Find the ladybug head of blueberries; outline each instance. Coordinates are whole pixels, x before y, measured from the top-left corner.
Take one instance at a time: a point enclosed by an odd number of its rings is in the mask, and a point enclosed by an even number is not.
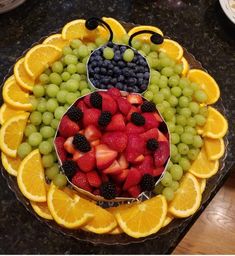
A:
[[[109,31],[110,35],[108,42],[104,45],[92,52],[87,63],[87,75],[89,83],[96,89],[105,89],[116,88],[123,91],[138,93],[143,93],[147,89],[150,78],[150,67],[145,57],[135,49],[132,46],[132,39],[136,36],[143,33],[149,33],[153,35],[150,38],[152,43],[157,44],[161,44],[163,41],[163,37],[159,34],[150,30],[139,31],[131,35],[129,41],[129,45],[125,45],[113,43],[113,33],[109,25],[101,19],[97,18],[89,18],[85,24],[87,29],[92,30],[96,29],[100,25],[104,27]]]

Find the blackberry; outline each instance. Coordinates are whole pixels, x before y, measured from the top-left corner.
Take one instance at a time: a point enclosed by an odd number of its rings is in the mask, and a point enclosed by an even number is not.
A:
[[[84,135],[78,133],[78,134],[75,135],[73,139],[72,143],[76,149],[77,149],[82,152],[87,152],[91,150],[91,146],[89,141],[88,141]]]
[[[153,190],[155,185],[155,181],[153,176],[149,174],[144,174],[144,175],[141,180],[140,185],[142,191],[151,191]]]
[[[79,120],[83,117],[83,113],[79,107],[72,106],[68,111],[67,114],[70,119],[75,122],[79,122]]]
[[[158,128],[161,132],[165,134],[168,133],[168,129],[166,123],[165,122],[161,122]]]
[[[105,127],[110,123],[111,119],[112,116],[110,112],[106,111],[102,111],[104,112],[101,112],[101,114],[98,120],[98,122],[99,126],[104,127]]]
[[[76,162],[75,162],[72,160],[68,160],[64,161],[62,165],[62,169],[63,169],[67,177],[70,179],[73,177],[76,171],[78,166],[77,166]]]
[[[102,96],[97,92],[93,92],[95,93],[92,93],[90,97],[90,101],[91,105],[95,108],[100,109],[102,108]],[[98,68],[96,68],[94,69],[95,73],[99,73],[95,71],[97,70],[96,69]]]
[[[145,101],[141,106],[141,111],[144,112],[155,112],[156,110],[155,104],[152,102]]]
[[[100,190],[101,194],[104,198],[109,200],[115,198],[116,196],[116,188],[114,183],[110,182],[106,182],[102,184]]]
[[[145,119],[141,114],[137,112],[133,112],[131,115],[131,120],[135,125],[139,126],[143,126],[145,123]]]
[[[157,140],[153,138],[152,139],[148,139],[146,145],[148,150],[149,149],[151,151],[155,151],[158,147],[159,145]]]

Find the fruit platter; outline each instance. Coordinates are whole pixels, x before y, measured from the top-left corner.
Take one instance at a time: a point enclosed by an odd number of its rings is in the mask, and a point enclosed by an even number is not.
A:
[[[79,19],[69,22],[61,30],[42,39],[25,52],[16,62],[2,84],[2,104],[0,110],[0,141],[2,173],[17,197],[31,213],[54,230],[77,239],[94,243],[113,244],[127,244],[154,238],[178,228],[186,221],[194,216],[211,195],[209,189],[205,195],[205,190],[215,186],[224,168],[228,145],[228,124],[221,99],[219,86],[196,59],[175,41],[164,35],[160,28],[153,26],[131,26],[108,17],[86,19]]]

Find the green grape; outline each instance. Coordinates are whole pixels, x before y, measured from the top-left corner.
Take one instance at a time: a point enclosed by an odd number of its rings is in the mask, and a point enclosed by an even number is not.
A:
[[[191,148],[193,149],[190,149],[187,155],[188,158],[193,161],[197,159],[198,153],[199,155],[200,150],[196,148]]]
[[[48,155],[43,155],[42,158],[42,163],[45,168],[48,168],[53,166],[54,162],[54,158],[52,154],[46,154]]]
[[[161,74],[167,77],[169,77],[173,75],[174,73],[174,71],[172,67],[165,67],[161,70]]]
[[[78,74],[73,74],[71,77],[71,79],[73,79],[77,81],[81,81],[81,76]]]
[[[42,114],[40,112],[36,111],[35,111],[31,113],[30,117],[30,121],[32,124],[37,126],[37,125],[41,124],[42,118]]]
[[[178,98],[180,95],[181,97],[182,91],[180,87],[174,87],[170,89],[172,90],[171,91],[172,95],[173,95]]]
[[[62,80],[66,82],[67,81],[69,80],[71,76],[69,72],[66,71],[62,73],[61,76]]]
[[[189,150],[189,146],[184,143],[180,143],[177,145],[178,151],[181,155],[186,155],[187,154]]]
[[[188,97],[184,96],[181,96],[179,99],[179,105],[181,108],[188,107],[189,103],[189,101]]]
[[[51,153],[52,149],[52,145],[47,141],[42,141],[39,146],[39,150],[41,154],[46,155],[50,153]]]
[[[184,128],[180,125],[176,125],[175,128],[175,134],[176,132],[179,136],[180,135],[184,132]]]
[[[147,91],[144,93],[144,97],[148,100],[151,101],[153,99],[153,95],[154,95],[152,91]]]
[[[58,102],[63,104],[66,103],[66,97],[68,93],[68,92],[64,90],[60,90],[57,94],[56,99],[57,97]]]
[[[194,93],[194,97],[197,102],[201,103],[205,103],[207,101],[208,97],[207,95],[203,90],[199,89],[198,91],[197,89]]]
[[[161,58],[162,53],[160,51],[159,55],[160,61],[160,65],[162,68],[167,67],[169,67],[171,63],[169,57],[163,57]]]
[[[105,47],[103,50],[103,57],[108,60],[109,60],[113,59],[114,55],[114,50],[113,49],[109,47]]]
[[[185,126],[184,129],[185,132],[188,133],[193,134],[191,135],[196,135],[197,133],[196,129],[190,126]]]
[[[77,71],[77,66],[74,64],[69,64],[67,67],[67,71],[71,74],[75,74]]]
[[[148,64],[152,69],[153,67],[153,59],[151,57],[147,56],[146,59]]]
[[[52,66],[52,71],[56,73],[61,74],[63,71],[63,66],[62,62],[58,61],[57,61],[53,63]]]
[[[174,164],[170,169],[170,173],[172,177],[173,180],[178,181],[182,178],[183,174],[183,170],[181,166],[177,164]]]
[[[63,55],[73,54],[71,53],[73,52],[72,49],[69,47],[71,46],[64,46],[62,52],[63,50]]]
[[[132,49],[126,49],[124,53],[123,52],[123,56],[122,56],[124,61],[129,62],[131,62],[132,61],[134,57],[134,53]]]
[[[172,177],[170,173],[166,171],[161,181],[162,185],[165,186],[170,186],[172,182]]]
[[[152,69],[150,71],[151,76],[157,76],[159,79],[161,75],[159,71]]]
[[[164,95],[164,99],[168,99],[171,95],[171,92],[169,88],[167,87],[165,88],[163,88],[159,91]]]
[[[175,130],[175,125],[172,121],[168,121],[167,124],[168,128],[170,132],[174,132]]]
[[[76,56],[72,54],[69,54],[64,57],[64,62],[66,65],[73,64],[77,64],[78,62],[78,60]]]
[[[179,164],[184,171],[190,170],[189,169],[191,165],[190,161],[186,158],[182,158],[179,160]],[[189,153],[191,151],[189,150],[187,155],[187,157]]]
[[[174,72],[177,74],[181,74],[183,70],[183,65],[181,64],[176,64],[174,68],[174,69],[173,73]]]
[[[182,134],[181,135],[181,141],[186,144],[190,145],[193,144],[194,138],[193,134],[185,132]]]
[[[79,84],[79,89],[80,91],[87,88],[88,87],[88,83],[85,81],[80,81]]]
[[[150,45],[147,43],[143,43],[141,49],[146,55],[149,54],[150,50]]]
[[[185,116],[181,115],[177,115],[176,118],[176,123],[179,125],[185,126],[187,122],[187,118]]]
[[[132,47],[138,50],[142,47],[142,42],[139,40],[134,38],[132,41]]]
[[[66,82],[62,82],[60,85],[60,90],[66,90],[66,85],[67,87]]]
[[[58,164],[52,164],[54,165],[49,168],[47,168],[45,173],[48,179],[52,180],[59,172],[59,169]]]
[[[180,78],[178,75],[173,75],[169,77],[168,84],[170,87],[174,87],[178,86]]]
[[[167,187],[163,189],[162,192],[163,196],[165,197],[167,201],[172,201],[174,197],[174,192],[172,188],[171,187]]]
[[[160,51],[159,53],[159,57],[160,59],[165,58],[169,58],[167,54],[164,52]]]
[[[28,137],[33,133],[38,131],[37,130],[36,126],[32,124],[29,124],[25,127],[24,134],[27,138]]]
[[[176,96],[172,95],[168,98],[168,101],[172,107],[174,107],[178,104],[178,100]]]
[[[77,66],[77,72],[80,74],[86,74],[86,65],[83,63],[78,63]]]
[[[54,112],[58,106],[59,106],[57,101],[55,100],[57,99],[49,99],[46,104],[48,112],[49,111],[50,112]]]
[[[174,144],[178,144],[180,141],[180,136],[176,133],[175,132],[171,134],[171,143]]]
[[[87,88],[83,89],[82,88],[81,95],[82,96],[86,95],[92,92],[91,91],[91,90]]]
[[[52,84],[59,85],[62,81],[62,79],[60,75],[54,72],[49,75],[50,81]]]
[[[167,170],[169,170],[173,164],[171,160],[170,160],[167,165]]]
[[[107,41],[107,39],[103,37],[97,37],[95,40],[95,42],[98,47],[105,44]]]
[[[53,181],[54,185],[60,188],[61,188],[65,187],[67,183],[67,179],[65,175],[61,173],[57,173],[59,174],[55,175],[55,177],[53,177]]]
[[[53,119],[54,117],[54,115],[50,112],[44,112],[42,116],[42,121],[45,125],[49,125]]]
[[[174,109],[170,108],[166,109],[165,109],[164,113],[164,117],[166,121],[171,121],[174,115]]]
[[[88,51],[91,52],[95,50],[96,48],[96,47],[95,43],[91,42],[90,41],[87,45]]]
[[[198,135],[194,135],[193,138],[193,144],[192,145],[197,148],[198,148],[202,147],[203,143],[203,142],[202,138]]]
[[[205,117],[206,119],[208,115],[208,108],[206,106],[202,106],[201,108],[200,106],[199,113],[199,114]]]
[[[179,182],[174,180],[173,180],[171,185],[170,188],[174,190],[172,191],[176,191],[179,187]]]
[[[165,100],[163,100],[162,104],[164,105],[165,109],[172,107],[170,106],[172,105],[168,104],[170,103]],[[172,108],[173,110],[175,109],[173,108]]]
[[[28,141],[30,145],[34,147],[39,145],[41,143],[42,139],[42,135],[38,132],[36,132],[32,133],[28,138]]]
[[[199,111],[199,104],[195,102],[190,102],[189,105],[189,107],[193,114],[197,114]]]
[[[66,102],[70,105],[74,103],[76,101],[77,97],[77,95],[73,93],[69,92],[71,93],[67,93],[66,98],[65,97]]]
[[[57,107],[54,113],[55,118],[59,120],[60,120],[65,113],[66,111],[64,107],[60,106],[58,107]]]
[[[30,146],[27,142],[24,142],[20,144],[17,150],[17,152],[18,156],[22,159],[28,155],[32,150],[31,144]]]
[[[189,117],[187,123],[189,126],[194,127],[195,127],[196,123],[195,119],[193,117]]]
[[[160,103],[156,105],[157,108],[160,113],[163,114],[165,109],[164,105],[162,104],[164,103]]]
[[[188,87],[184,87],[183,90],[183,95],[187,97],[192,96],[194,91],[193,90],[191,87],[187,86]]]
[[[161,75],[159,79],[159,80],[158,84],[160,88],[166,88],[168,83],[168,78],[166,76],[162,75]]]
[[[158,196],[158,194],[162,194],[162,189],[163,191],[164,187],[161,183],[158,183],[154,189],[154,194],[155,192]]]
[[[87,56],[82,59],[82,64],[86,65],[85,66],[85,68],[89,57],[90,56]]]
[[[154,75],[150,75],[150,84],[155,85],[159,82],[159,77]]]
[[[86,57],[89,53],[89,51],[86,45],[81,45],[78,50],[79,50],[79,56],[82,58]]]
[[[55,119],[54,118],[51,122],[51,126],[53,129],[57,129],[57,128],[59,124],[59,120]]]
[[[151,52],[147,55],[150,57],[156,59],[158,58],[158,53],[156,52]]]
[[[159,45],[152,43],[150,43],[150,45],[151,51],[155,52],[159,50]]]
[[[77,49],[82,45],[82,41],[79,39],[74,39],[70,42],[70,46],[74,49]]]
[[[40,132],[43,138],[47,139],[54,136],[55,132],[55,131],[52,127],[48,126],[43,126],[40,130]]]
[[[181,158],[181,155],[178,153],[177,155],[171,156],[171,161],[175,164],[177,164]]]
[[[44,73],[39,76],[39,80],[42,84],[46,84],[49,83],[50,79],[49,81],[49,76],[46,74]]]
[[[177,146],[176,146],[173,144],[172,143],[170,149],[171,147],[171,156],[174,156],[178,154],[178,150]]]
[[[123,44],[129,45],[128,44],[128,43],[130,36],[128,34],[124,34],[121,39]]]
[[[68,92],[76,92],[79,88],[79,82],[77,80],[73,79],[69,79],[66,83],[66,88]]]
[[[46,95],[47,93],[48,97],[53,98],[55,98],[59,90],[59,87],[55,84],[49,84],[46,88]]]
[[[82,95],[81,94],[78,90],[75,94],[77,99],[78,98]],[[69,105],[68,104],[68,106],[69,106]]]
[[[148,90],[152,92],[154,93],[152,94],[157,94],[155,93],[159,92],[159,87],[156,85],[151,84],[148,86]]]
[[[187,118],[189,118],[191,115],[191,110],[189,108],[183,107],[185,108],[181,108],[179,113]]]
[[[46,102],[39,102],[37,106],[37,110],[42,113],[46,111],[47,109]]]
[[[52,154],[55,162],[57,162],[58,158],[56,152],[54,151],[50,154]],[[51,144],[53,145],[53,140]],[[52,138],[51,137],[51,139],[52,139]]]
[[[32,106],[32,111],[35,111],[37,108],[38,103],[38,99],[37,99],[33,96],[32,95],[29,99]]]
[[[33,92],[34,96],[38,98],[44,96],[45,92],[45,89],[43,85],[38,85],[40,84],[36,85],[33,87]]]
[[[50,68],[46,68],[44,72],[45,74],[49,76],[51,72]]]
[[[164,99],[164,95],[162,93],[158,92],[158,93],[154,95],[153,100],[154,103],[157,104],[162,103],[162,102]]]
[[[206,118],[202,115],[198,114],[194,116],[194,118],[196,122],[196,123],[198,126],[202,126],[205,125],[206,122]]]

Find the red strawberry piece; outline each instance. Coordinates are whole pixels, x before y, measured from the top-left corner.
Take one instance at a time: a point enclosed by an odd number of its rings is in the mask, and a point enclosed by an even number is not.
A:
[[[119,184],[123,183],[126,179],[127,176],[129,172],[129,169],[123,169],[125,170],[121,170],[121,172],[119,174],[115,175],[112,176],[112,178],[115,182]]]
[[[100,196],[100,189],[95,189],[92,193],[97,196]]]
[[[121,113],[125,115],[127,115],[129,112],[132,106],[131,105],[126,99],[127,98],[119,97],[117,100],[118,107]]]
[[[79,100],[77,104],[75,105],[80,108],[83,113],[85,109],[86,110],[88,108],[84,102],[83,100]]]
[[[73,139],[73,137],[68,137],[70,138],[67,138],[64,144],[64,147],[67,152],[71,154],[74,154],[76,149],[74,147],[72,143]]]
[[[64,148],[65,139],[62,137],[56,137],[55,140],[55,144],[57,152],[57,153],[59,157],[62,162],[66,160],[66,152]]]
[[[140,155],[132,161],[132,163],[137,164],[141,163],[144,159],[145,158],[143,154]]]
[[[97,188],[99,188],[100,187],[102,182],[100,177],[96,171],[93,171],[89,172],[86,174],[88,182],[90,185],[91,186]]]
[[[73,160],[76,161],[84,155],[86,153],[79,152],[81,151],[76,150],[73,155]]]
[[[120,91],[116,88],[110,88],[109,90],[108,88],[107,94],[111,96],[112,98],[117,99],[120,97],[121,97],[121,95]]]
[[[159,136],[158,130],[157,128],[153,128],[141,134],[140,136],[146,141],[149,139],[156,138],[154,139],[158,139],[158,134]]]
[[[78,133],[78,132],[80,129],[79,125],[76,123],[70,120],[68,116],[65,115],[61,120],[59,127],[59,132],[60,136],[65,137],[63,138],[67,138],[73,136]]]
[[[125,125],[124,118],[122,114],[116,114],[112,117],[111,121],[106,128],[107,131],[121,131],[125,130]]]
[[[101,179],[103,183],[108,182],[109,181],[109,177],[105,174],[102,173],[101,175]]]
[[[153,176],[156,176],[154,177],[159,176],[163,173],[164,169],[164,166],[162,166],[160,167],[154,168],[153,171]]]
[[[118,159],[119,160],[117,160],[119,164],[121,167],[121,169],[127,169],[129,165],[123,152]]]
[[[131,168],[128,173],[126,180],[123,187],[123,190],[127,190],[131,187],[139,184],[141,180],[142,176],[141,172],[137,169],[135,168]]]
[[[79,171],[73,176],[72,181],[72,183],[76,186],[90,192],[92,191],[92,189],[89,183],[88,182],[86,174],[80,171]]]
[[[115,151],[120,152],[124,151],[127,145],[127,136],[124,132],[120,132],[116,131],[114,132],[109,132],[105,133],[101,139],[101,142],[105,144]]]
[[[100,116],[101,112],[99,109],[91,108],[92,109],[88,109],[84,111],[83,120],[83,124],[86,128],[89,125],[94,125],[98,126],[98,120]]]
[[[153,114],[158,122],[163,122],[163,121],[159,114],[155,112],[154,114],[153,112]]]
[[[101,133],[98,128],[94,125],[89,125],[85,128],[84,133],[84,134],[88,141],[93,141],[99,139],[101,137]]]
[[[137,126],[134,124],[130,122],[130,123],[127,124],[126,129],[126,133],[129,134],[139,134],[144,132],[144,127],[142,126]]]
[[[153,175],[154,163],[152,156],[148,155],[147,157],[146,155],[143,161],[140,165],[136,166],[136,168],[138,168],[142,174],[142,175],[147,174]]]
[[[130,196],[135,198],[139,196],[140,193],[141,195],[141,190],[139,186],[137,185],[135,186],[133,186],[128,189],[128,191],[130,195]]]
[[[82,171],[87,172],[88,172],[94,169],[96,164],[95,154],[94,150],[92,150],[82,155],[76,160],[77,164]]]
[[[116,195],[119,196],[122,192],[122,188],[118,186],[116,186]]]
[[[127,118],[128,121],[130,121],[132,113],[134,112],[138,112],[140,111],[136,108],[138,107],[132,106],[131,107],[126,118]]]
[[[113,162],[116,158],[118,153],[115,151],[111,149],[106,145],[105,144],[101,144],[94,147],[96,148],[95,150],[96,164],[98,169],[105,169],[113,163]]]
[[[159,125],[160,124],[155,117],[153,113],[143,113],[142,116],[144,116],[145,120],[145,124],[144,126],[145,130],[148,130],[153,128],[157,128]]]
[[[96,146],[100,144],[100,140],[98,139],[99,140],[95,140],[91,142],[91,146],[95,147]]]
[[[155,166],[158,167],[163,166],[169,157],[170,153],[170,150],[169,143],[165,141],[158,141],[158,143],[159,145],[157,150],[155,151],[154,156]]]
[[[145,143],[143,139],[137,134],[130,134],[128,138],[128,142],[127,147],[125,153],[125,154],[127,161],[131,162],[135,160],[138,156],[142,155],[145,149]]]
[[[84,129],[83,129],[79,131],[79,135],[80,134],[84,135]]]
[[[107,111],[111,113],[113,116],[116,113],[117,109],[117,104],[115,100],[109,95],[105,92],[100,92],[100,93],[102,96],[102,111]]]
[[[158,129],[158,135],[159,133],[158,140],[159,141],[163,141],[167,142],[168,140],[166,136],[160,131]]]
[[[88,95],[86,95],[83,100],[87,107],[91,108],[92,106],[90,102],[90,94]]]
[[[110,166],[102,171],[104,174],[115,174],[115,175],[120,173],[122,169],[117,160],[115,160]]]
[[[143,102],[143,100],[141,96],[137,94],[130,94],[127,96],[127,100],[132,104],[142,104]]]

